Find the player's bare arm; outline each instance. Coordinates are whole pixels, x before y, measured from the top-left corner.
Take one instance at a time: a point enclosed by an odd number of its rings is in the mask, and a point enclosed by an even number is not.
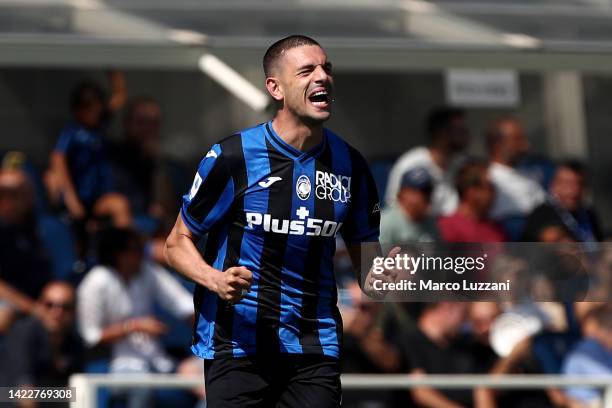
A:
[[[181,215],[179,215],[175,224],[165,243],[164,252],[167,263],[184,276],[216,293],[220,298],[229,302],[237,302],[249,290],[252,280],[252,272],[242,266],[231,267],[222,272],[214,268],[203,259],[195,245],[200,237],[195,236],[183,222]]]

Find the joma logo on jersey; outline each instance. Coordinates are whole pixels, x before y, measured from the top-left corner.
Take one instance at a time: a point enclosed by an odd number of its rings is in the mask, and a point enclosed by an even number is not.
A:
[[[295,210],[299,220],[284,220],[273,218],[270,214],[266,214],[251,212],[246,212],[246,222],[248,227],[252,229],[256,226],[262,226],[264,231],[282,234],[331,237],[336,235],[342,224],[334,221],[325,220],[313,218],[307,218],[310,212],[303,206]]]
[[[350,191],[351,177],[342,175],[338,175],[331,173],[320,171],[316,171],[315,176],[315,194],[318,199],[327,199],[336,202],[349,203],[351,196]]]

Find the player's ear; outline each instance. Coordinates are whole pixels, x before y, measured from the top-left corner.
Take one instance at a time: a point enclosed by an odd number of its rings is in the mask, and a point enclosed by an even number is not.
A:
[[[280,83],[278,79],[273,77],[267,77],[266,80],[265,84],[268,91],[272,98],[277,101],[281,101],[284,97],[283,91]]]

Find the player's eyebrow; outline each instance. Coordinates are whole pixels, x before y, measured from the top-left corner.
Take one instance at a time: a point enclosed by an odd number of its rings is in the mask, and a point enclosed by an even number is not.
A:
[[[323,64],[308,64],[301,66],[296,71],[300,72],[308,70],[313,70],[317,67],[315,66],[321,65],[324,69],[324,70],[328,71],[332,69],[332,64],[331,62],[327,62]]]

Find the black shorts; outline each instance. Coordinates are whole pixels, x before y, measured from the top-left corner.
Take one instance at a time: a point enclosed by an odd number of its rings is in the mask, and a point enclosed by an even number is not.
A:
[[[277,407],[290,408],[312,407],[321,408],[335,408],[340,406],[341,392],[339,360],[329,357],[308,355],[288,355],[264,357],[224,358],[205,360],[205,380],[207,408],[234,408],[250,407],[273,408]]]

